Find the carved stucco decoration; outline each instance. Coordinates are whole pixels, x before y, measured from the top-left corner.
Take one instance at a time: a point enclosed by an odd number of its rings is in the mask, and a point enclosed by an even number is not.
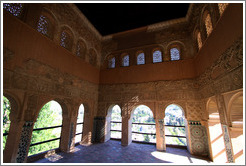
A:
[[[43,7],[44,7],[52,11],[57,18],[59,23],[59,25],[65,24],[71,26],[75,35],[75,36],[79,36],[83,38],[85,41],[87,45],[87,48],[95,48],[97,52],[101,52],[101,36],[98,34],[90,27],[85,23],[89,22],[83,18],[79,16],[71,4],[45,4],[44,2]],[[80,22],[78,25],[78,21]]]
[[[152,101],[155,102],[172,101],[177,103],[179,101],[186,101],[195,100],[187,104],[187,118],[194,120],[202,120],[203,115],[205,115],[204,111],[205,109],[204,103],[198,101],[211,96],[233,90],[237,89],[242,88],[243,84],[242,77],[243,79],[242,72],[242,39],[240,38],[230,47],[226,50],[216,62],[201,75],[197,78],[184,80],[170,81],[160,81],[144,83],[130,84],[99,85],[99,106],[101,102],[121,102],[126,103],[130,102],[136,104],[140,102]],[[217,66],[222,66],[225,70],[219,75],[213,78],[213,69]],[[101,110],[97,111],[102,116]],[[238,63],[230,63],[232,60]]]
[[[4,84],[8,84],[8,88],[30,91],[31,92],[37,92],[41,94],[48,94],[65,96],[70,97],[89,99],[93,100],[97,100],[98,89],[98,85],[89,82],[81,79],[75,76],[65,73],[64,73],[45,64],[38,62],[34,60],[27,60],[21,68],[16,68],[15,71],[6,71],[5,74],[7,78]]]
[[[24,119],[27,121],[34,121],[36,117],[37,116],[35,116],[38,109],[37,110],[38,104],[38,95],[36,94],[26,94],[27,96],[26,98],[27,102],[26,106],[27,108],[25,110],[24,115]]]

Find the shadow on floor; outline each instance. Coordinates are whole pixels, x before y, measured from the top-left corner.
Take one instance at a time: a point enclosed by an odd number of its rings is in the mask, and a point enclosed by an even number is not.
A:
[[[121,141],[111,140],[105,143],[99,143],[88,146],[79,145],[75,147],[74,151],[69,153],[60,152],[52,155],[43,159],[33,162],[36,163],[174,163],[187,164],[192,163],[203,164],[210,163],[209,159],[204,158],[191,155],[186,149],[172,148],[168,147],[166,152],[162,152],[156,151],[155,145],[142,144],[136,143],[132,143],[128,146],[121,146]]]

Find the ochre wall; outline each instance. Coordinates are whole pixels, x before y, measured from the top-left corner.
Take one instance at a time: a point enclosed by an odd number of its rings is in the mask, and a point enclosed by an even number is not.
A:
[[[188,79],[197,77],[200,75],[218,59],[223,52],[235,42],[239,37],[243,35],[243,6],[240,4],[230,4],[221,17],[217,23],[209,37],[206,40],[199,52],[196,54],[194,59],[187,59],[179,61],[172,61],[164,62],[153,64],[138,65],[127,67],[120,67],[113,69],[102,69],[100,72],[100,84],[133,83],[137,83],[154,81],[163,80],[171,80]]]
[[[196,56],[194,62],[196,71],[196,75],[198,76],[204,72],[206,68],[211,67],[212,63],[216,61],[222,53],[236,41],[239,37],[243,36],[243,5],[241,4],[230,4],[225,11],[217,23],[209,37],[208,37],[200,50]]]
[[[13,69],[22,66],[23,62],[29,59],[33,59],[42,62],[59,70],[66,73],[69,73],[80,78],[88,81],[94,83],[99,83],[99,69],[93,66],[72,54],[71,52],[62,47],[43,35],[40,35],[40,33],[10,14],[4,10],[3,28],[4,40],[3,44],[5,48],[9,49],[14,51],[15,57],[7,66],[4,66],[4,68]]]
[[[195,71],[194,64],[192,59],[188,59],[190,60],[184,60],[169,62],[165,62],[153,64],[138,65],[127,67],[121,67],[113,69],[102,69],[100,72],[100,83],[103,84],[110,84],[115,83],[113,84],[122,83],[137,83],[154,81],[163,80],[175,80],[193,78],[195,77]]]

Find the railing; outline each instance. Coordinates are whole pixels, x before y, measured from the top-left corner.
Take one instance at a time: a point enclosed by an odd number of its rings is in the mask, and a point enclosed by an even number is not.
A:
[[[110,125],[112,123],[116,123],[121,124],[123,122],[115,121],[110,121]],[[110,129],[110,131],[117,132],[121,132],[123,131],[119,130]],[[112,140],[113,139],[120,140],[122,138],[114,138],[110,136]]]
[[[133,131],[131,132],[135,134],[150,135],[157,135],[154,133],[147,133]],[[155,126],[155,123],[133,123],[131,124],[138,125],[150,125]],[[186,136],[172,135],[164,135],[167,137],[173,137],[182,138],[186,138]],[[165,127],[174,127],[185,128],[185,126],[171,125],[165,125]],[[110,131],[119,132],[123,132],[120,130],[113,130],[111,129]],[[123,122],[111,121],[111,123],[121,123]],[[142,141],[136,141],[135,139],[135,142],[144,142]]]
[[[76,131],[75,136],[81,135],[82,138],[83,130],[83,124],[85,123],[81,122],[79,123],[77,123],[76,126],[81,125],[82,125],[82,132],[77,133]],[[74,143],[77,143],[81,141],[82,140],[76,141],[76,137],[75,140],[76,142]]]
[[[8,136],[9,133],[3,133],[3,136]]]
[[[31,144],[30,143],[30,147],[42,144],[54,141],[59,140],[60,140],[61,137],[56,138],[52,139],[39,142]],[[42,130],[46,130],[50,129],[59,128],[63,126],[61,125],[57,126],[54,126],[42,128],[33,129],[33,132]]]
[[[156,136],[156,133],[147,132],[147,133],[142,132],[132,131],[133,134],[147,135]],[[142,125],[155,126],[155,123],[132,123],[132,125]],[[154,142],[148,141],[132,140],[135,142],[142,143],[155,144],[155,140]]]
[[[182,138],[186,138],[186,136],[181,136],[183,135],[179,136],[181,135],[164,135],[167,137],[171,137]],[[185,128],[185,126],[175,125],[165,125],[165,127],[174,127],[181,128]],[[186,147],[186,145],[182,145],[170,144],[165,144],[167,145],[181,147]]]

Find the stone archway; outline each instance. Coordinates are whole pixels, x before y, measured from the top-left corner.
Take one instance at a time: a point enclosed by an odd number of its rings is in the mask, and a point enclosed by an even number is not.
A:
[[[155,125],[154,112],[147,106],[142,104],[135,107],[131,113],[130,121],[132,125],[130,126],[133,127],[129,130],[131,130],[131,134],[132,140],[139,142],[143,142],[156,143],[156,129]],[[143,133],[145,134],[142,134]]]
[[[120,106],[116,104],[113,104],[109,106],[107,113],[105,124],[105,137],[104,142],[108,142],[106,141],[110,140],[111,136],[111,128],[112,114],[115,114],[116,112],[120,115],[117,116],[120,116],[120,119],[118,118],[119,119],[118,122],[122,122],[121,114],[121,110]],[[118,126],[121,128],[122,128],[122,125]],[[115,120],[114,117],[113,119]]]

